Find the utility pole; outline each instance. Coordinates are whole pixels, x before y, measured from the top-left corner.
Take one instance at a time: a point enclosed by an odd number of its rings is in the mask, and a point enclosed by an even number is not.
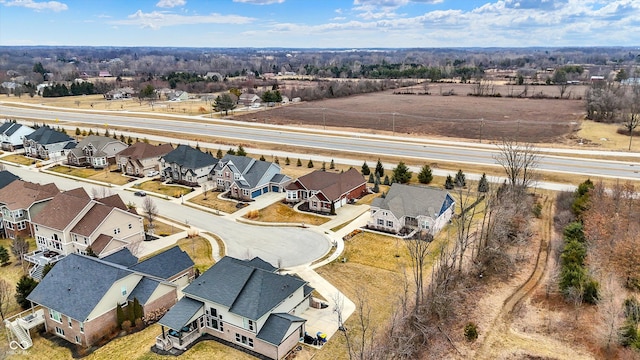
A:
[[[326,122],[325,109],[327,108],[322,108],[323,116],[323,129],[326,130]]]
[[[484,124],[484,120],[482,117],[480,120],[480,131],[479,142],[482,143],[482,133]]]
[[[394,111],[392,114],[392,135],[395,136],[395,117],[396,113]]]

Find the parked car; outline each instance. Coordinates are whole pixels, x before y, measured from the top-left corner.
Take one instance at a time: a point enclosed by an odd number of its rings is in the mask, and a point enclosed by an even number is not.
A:
[[[136,196],[143,197],[147,195],[145,191],[137,191],[133,194]]]
[[[148,177],[154,177],[159,175],[160,174],[159,171],[149,171],[147,174]]]

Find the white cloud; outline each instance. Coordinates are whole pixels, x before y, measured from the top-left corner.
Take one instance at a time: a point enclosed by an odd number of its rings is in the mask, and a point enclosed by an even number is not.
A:
[[[160,0],[156,5],[157,7],[164,8],[171,8],[179,6],[183,6],[186,5],[186,0]]]
[[[145,28],[158,29],[162,27],[181,25],[200,24],[246,24],[252,22],[252,18],[235,15],[225,15],[214,13],[207,15],[181,15],[167,12],[155,11],[146,13],[139,10],[132,14],[126,19],[111,21],[108,23],[118,25],[136,25]]]
[[[0,2],[6,6],[12,6],[29,8],[37,11],[48,10],[56,12],[67,10],[68,6],[66,4],[56,1],[49,1],[39,2],[31,0],[10,0],[6,1],[4,0]]]
[[[276,4],[284,3],[285,0],[233,0],[233,2],[244,3],[256,5],[265,5]]]

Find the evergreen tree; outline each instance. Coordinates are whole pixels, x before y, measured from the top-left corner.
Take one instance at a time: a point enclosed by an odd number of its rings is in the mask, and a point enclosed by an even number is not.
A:
[[[333,158],[330,163],[330,167],[328,168],[332,169],[335,169],[335,166]]]
[[[276,155],[274,162],[275,164],[279,165],[279,159]]]
[[[239,145],[237,150],[236,153],[237,156],[247,156],[247,154],[245,150],[242,145]]]
[[[290,160],[287,156],[285,159],[285,165],[288,165],[286,166],[290,165]]]
[[[309,161],[307,165],[308,168],[313,168],[314,166],[314,165],[311,159],[309,159]]]
[[[119,140],[124,143],[126,140],[124,134],[120,134]]]
[[[48,274],[55,264],[56,263],[47,263],[43,268],[42,272],[42,276],[43,278]]]
[[[373,174],[374,173],[371,173],[369,174],[368,183],[374,183],[375,181]],[[379,184],[379,181],[378,182]]]
[[[455,186],[458,187],[465,187],[466,185],[466,177],[462,171],[461,169],[456,173],[455,180]]]
[[[195,148],[197,150],[201,150],[198,142],[197,141]]]
[[[142,141],[143,141],[143,143],[149,144],[149,142],[148,138],[144,137]]]
[[[218,159],[222,159],[223,155],[223,154],[220,148],[217,150],[216,157]]]
[[[375,182],[374,183],[374,187],[373,185],[372,191],[375,193],[379,193],[380,189],[379,188],[379,182],[377,181]]]
[[[85,250],[87,256],[94,257],[98,257],[92,249],[91,246],[88,246]]]
[[[32,278],[24,274],[17,283],[16,288],[15,298],[17,302],[21,307],[21,308],[25,310],[30,308],[30,301],[26,299],[28,296],[38,284],[38,282]]]
[[[77,136],[81,135],[81,131],[80,128],[77,127],[75,130],[75,135]]]
[[[327,162],[323,161],[321,169],[322,171],[326,171],[326,163]]]
[[[409,182],[412,176],[412,174],[404,163],[404,162],[400,161],[396,168],[393,169],[392,181],[395,182],[402,183],[400,184],[405,184]]]
[[[381,159],[378,159],[375,170],[375,174],[377,174],[381,179],[384,175],[384,168],[380,160]]]
[[[230,148],[229,149],[227,152],[228,155],[236,155],[236,151],[234,149]]]
[[[116,307],[117,315],[117,323],[119,328],[123,327],[122,326],[122,323],[126,320],[125,317],[125,315],[121,305],[119,303]]]
[[[385,185],[389,185],[391,184],[388,175],[385,175],[383,183]],[[378,180],[379,182],[379,177]]]
[[[261,155],[259,159],[261,161],[266,161],[265,157],[263,156],[265,155]]]
[[[137,297],[134,297],[133,306],[134,314],[134,318],[133,322],[135,322],[135,320],[140,319],[144,316],[143,311],[143,309]]]
[[[0,245],[0,266],[4,266],[9,263],[10,257],[8,250],[4,247],[5,246]]]
[[[116,132],[114,130],[113,135],[113,139],[116,140],[118,139]]]
[[[368,166],[366,161],[365,161],[362,166],[362,168],[361,172],[363,176],[366,176],[371,174],[370,168]]]
[[[296,165],[296,166],[301,167],[302,165],[301,160],[298,158]]]
[[[418,181],[423,184],[430,184],[433,179],[432,171],[429,165],[425,164],[421,169],[420,173],[418,175]]]
[[[108,129],[105,129],[104,136],[105,137],[110,137],[110,134]]]
[[[236,104],[235,103],[229,94],[223,94],[221,95],[216,97],[213,107],[214,111],[219,112],[225,111],[225,116],[229,115],[228,114],[228,111],[236,108]]]
[[[94,134],[92,129],[90,129],[88,134],[89,136],[94,135]]]
[[[445,181],[444,187],[446,188],[444,189],[450,190],[454,188],[454,181],[451,175],[448,175]]]
[[[133,143],[133,140],[130,135],[127,139],[127,144],[130,145]]]
[[[483,193],[485,193],[489,191],[489,184],[485,173],[483,173],[481,178],[478,183],[478,192]]]

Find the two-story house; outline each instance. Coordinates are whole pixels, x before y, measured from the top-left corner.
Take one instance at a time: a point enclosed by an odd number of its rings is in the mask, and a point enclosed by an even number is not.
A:
[[[69,342],[85,347],[91,347],[117,329],[117,307],[122,306],[125,310],[137,301],[142,306],[142,315],[147,316],[153,312],[164,312],[176,303],[180,285],[168,278],[140,271],[135,265],[129,267],[103,259],[77,254],[70,254],[55,265],[29,295],[27,300],[42,307],[45,330]],[[175,247],[170,250],[172,255],[181,255],[174,260],[177,264],[174,268],[189,268],[193,273],[193,262],[187,254]],[[164,252],[145,260],[150,269],[161,268],[169,256]],[[172,272],[164,271],[168,276],[176,276]],[[19,331],[16,326],[13,331]]]
[[[161,165],[161,175],[167,180],[190,186],[197,186],[207,181],[209,174],[218,162],[218,160],[210,154],[201,151],[186,145],[179,145],[178,147],[162,157],[160,161]]]
[[[394,183],[384,198],[375,198],[371,205],[371,216],[366,227],[396,234],[402,232],[408,234],[412,232],[425,230],[433,234],[439,232],[450,220],[455,209],[455,202],[453,198],[447,191],[437,188]]]
[[[326,213],[330,213],[332,208],[337,209],[351,201],[359,198],[367,193],[366,182],[363,176],[356,169],[352,168],[347,171],[342,173],[336,173],[319,170],[300,177],[286,187],[287,194],[286,199],[287,202],[297,202],[308,201],[309,210]]]
[[[124,174],[132,176],[143,176],[152,171],[160,171],[160,159],[174,149],[170,144],[166,144],[154,145],[143,142],[137,142],[116,154],[116,163],[120,171]]]
[[[4,187],[0,189],[0,212],[2,220],[1,226],[5,236],[12,239],[18,236],[27,237],[33,237],[34,233],[31,221],[43,208],[46,204],[61,192],[54,183],[44,185],[28,182],[21,180],[15,180]]]
[[[14,121],[8,121],[0,125],[0,143],[3,150],[8,151],[14,151],[23,148],[24,144],[24,137],[36,131],[32,128],[21,124],[19,124]]]
[[[30,275],[35,278],[41,276],[42,267],[50,262],[54,262],[72,253],[87,254],[94,254],[99,257],[104,257],[125,247],[143,241],[145,237],[142,217],[130,211],[118,195],[114,195],[101,199],[92,199],[82,187],[57,194],[32,220],[36,240],[37,250],[23,257],[35,265],[30,270]]]
[[[90,166],[97,169],[104,168],[111,164],[115,163],[116,154],[128,147],[128,145],[118,140],[108,137],[92,135],[85,138],[78,143],[75,148],[71,149],[67,154],[67,161],[69,165],[78,166]]]
[[[47,126],[42,126],[30,134],[25,136],[23,140],[23,145],[25,152],[25,156],[43,159],[51,159],[58,160],[66,157],[66,152],[74,148],[76,144],[75,139],[61,132],[55,130]]]
[[[248,260],[242,260],[230,257],[224,257],[189,285],[183,289],[184,297],[159,320],[163,333],[156,338],[156,347],[165,351],[173,348],[183,350],[204,334],[208,334],[251,354],[272,359],[281,359],[293,348],[304,335],[305,329],[305,320],[298,316],[310,307],[312,288],[303,280],[295,276],[278,274],[276,268],[259,258]]]
[[[226,154],[218,163],[211,172],[211,178],[219,190],[228,191],[230,197],[243,200],[250,200],[264,193],[271,192],[283,192],[286,185],[292,180],[287,176],[280,173],[281,169],[279,165],[270,162],[258,160],[245,156],[239,156]]]

